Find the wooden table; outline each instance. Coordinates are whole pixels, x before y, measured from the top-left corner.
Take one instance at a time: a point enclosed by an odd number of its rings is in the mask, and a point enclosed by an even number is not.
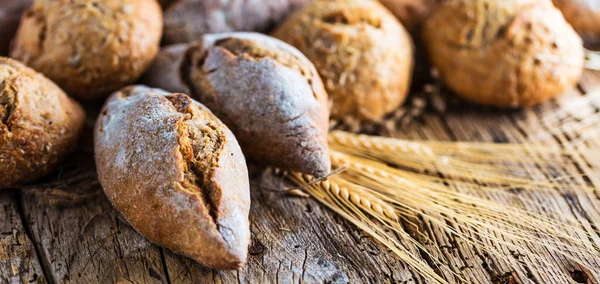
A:
[[[397,259],[374,240],[314,200],[287,196],[254,183],[252,190],[251,230],[252,242],[247,267],[238,271],[218,271],[205,268],[192,261],[150,243],[124,221],[105,198],[95,174],[90,132],[79,149],[55,174],[36,183],[17,189],[0,191],[0,282],[77,283],[159,283],[230,283],[234,282],[255,283],[279,282],[286,283],[311,282],[343,283],[368,282],[420,283],[424,281],[415,271]],[[546,104],[533,110],[503,111],[477,108],[472,106],[449,109],[446,114],[429,113],[399,134],[402,138],[472,141],[518,142],[533,141],[550,144],[562,143],[566,145],[585,144],[591,147],[600,146],[600,125],[587,127],[583,135],[576,137],[572,130],[584,127],[588,121],[579,120],[555,122],[550,114],[560,110],[576,117],[599,112],[600,104],[571,108],[564,106],[581,97],[581,92],[591,91],[600,80],[598,75],[588,72],[578,88],[559,101]],[[600,280],[600,260],[589,260],[592,271],[544,251],[539,252],[545,264],[537,269],[519,262],[520,255],[491,256],[438,232],[428,232],[441,246],[441,250],[451,262],[453,271],[473,283],[596,283]],[[581,226],[600,228],[600,193],[563,194],[550,192],[530,195],[539,205],[528,209],[540,212],[549,209],[557,210],[580,221]],[[567,166],[565,173],[575,175],[588,174],[590,178],[582,178],[578,182],[600,184],[594,177],[600,177],[600,162],[580,156]],[[538,169],[522,169],[534,175],[553,177],[557,175]],[[440,273],[453,283],[457,281],[448,271]],[[600,238],[596,234],[595,243],[600,246]],[[89,117],[88,126],[92,125],[94,117]],[[255,175],[254,180],[259,183],[260,177]]]

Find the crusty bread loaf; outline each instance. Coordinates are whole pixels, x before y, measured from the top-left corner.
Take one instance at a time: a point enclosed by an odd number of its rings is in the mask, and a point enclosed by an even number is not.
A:
[[[165,11],[164,25],[165,24],[164,40],[165,44],[185,43],[198,40],[203,34],[242,31],[266,32],[284,19],[290,13],[300,8],[311,0],[246,0],[242,1],[236,0],[229,1],[215,0],[180,0],[172,2]]]
[[[437,68],[444,83],[460,96],[483,105],[506,107],[532,106],[555,97],[576,85],[582,73],[584,54],[581,39],[549,0],[450,0],[438,8],[426,22],[423,29],[423,37],[432,65]]]
[[[30,6],[33,0],[3,0],[0,5],[0,56],[4,56],[8,55],[10,44],[15,35],[20,22],[21,16],[26,9]]]
[[[96,122],[94,140],[98,177],[108,198],[134,228],[151,241],[191,258],[206,266],[218,269],[237,269],[245,263],[250,236],[248,219],[250,204],[248,172],[243,155],[236,139],[226,126],[206,108],[186,95],[178,93],[174,94],[141,86],[132,86],[115,93],[107,101]]]
[[[589,39],[595,41],[600,41],[600,2],[596,0],[553,0],[553,1],[557,8],[561,10],[566,20],[572,25],[574,29],[582,35],[585,39]]]
[[[31,181],[43,176],[56,169],[60,163],[70,151],[74,149],[84,125],[85,115],[81,106],[65,94],[59,87],[42,75],[14,60],[0,57],[0,189]]]
[[[313,62],[325,84],[326,90],[333,102],[331,116],[335,119],[342,119],[348,116],[364,120],[379,121],[387,114],[397,109],[405,100],[411,83],[413,66],[413,45],[410,36],[394,16],[377,1],[365,0],[315,0],[291,16],[275,31],[274,36],[296,47]]]
[[[12,48],[11,56],[23,62],[50,78],[65,90],[68,94],[81,99],[93,99],[102,98],[124,86],[135,82],[150,64],[158,52],[162,29],[162,12],[156,0],[108,0],[91,2],[87,0],[57,1],[35,0],[32,6],[23,17]]]
[[[255,33],[237,33],[204,35],[199,41],[189,45],[175,45],[167,48],[162,51],[144,79],[146,84],[178,92],[190,92],[226,123],[239,140],[246,155],[258,161],[289,170],[299,171],[321,177],[329,173],[330,168],[329,153],[327,143],[328,119],[329,112],[326,93],[321,80],[310,61],[297,50],[289,45],[271,37]]]

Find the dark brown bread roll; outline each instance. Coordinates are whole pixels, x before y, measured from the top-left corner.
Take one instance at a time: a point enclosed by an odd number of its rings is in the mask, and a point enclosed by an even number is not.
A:
[[[363,120],[378,121],[385,115],[397,109],[405,100],[411,81],[413,66],[413,45],[410,36],[394,16],[377,1],[365,0],[317,0],[310,3],[303,9],[289,17],[275,32],[274,36],[296,47],[313,62],[325,84],[326,90],[333,102],[331,114],[332,118],[339,119],[349,116]]]
[[[58,1],[51,0],[35,0],[32,7],[24,15],[12,48],[11,56],[25,63],[53,80],[69,94],[81,99],[93,99],[102,98],[124,86],[135,82],[150,64],[158,51],[162,28],[162,12],[156,0],[108,0],[91,2],[86,0]]]
[[[65,94],[59,87],[42,75],[14,60],[0,57],[0,189],[32,181],[57,169],[58,165],[75,146],[83,128],[85,116],[84,112],[80,105]]]
[[[553,1],[557,8],[561,10],[566,20],[572,25],[574,29],[584,37],[591,40],[596,41],[600,40],[600,2],[596,0],[553,0]]]
[[[504,1],[486,0],[451,0],[438,8],[426,22],[423,29],[423,39],[428,50],[430,61],[437,68],[444,83],[461,96],[472,101],[485,105],[508,107],[533,106],[557,96],[576,85],[581,75],[584,55],[581,39],[549,0],[508,0]]]
[[[21,16],[26,9],[30,6],[33,0],[2,0],[0,7],[0,56],[4,56],[8,55],[10,44],[15,35],[20,22]]]
[[[183,94],[174,94],[141,86],[133,86],[115,93],[108,99],[96,123],[94,140],[96,162],[99,179],[108,198],[134,228],[151,241],[191,258],[204,265],[217,269],[236,269],[243,266],[246,260],[250,234],[248,217],[250,206],[248,173],[243,154],[235,138],[228,128],[206,108]]]
[[[285,43],[273,38],[255,33],[229,33],[203,36],[200,41],[189,45],[177,45],[169,47],[162,51],[144,79],[146,84],[174,91],[191,93],[214,112],[233,132],[239,140],[246,155],[266,164],[290,170],[299,171],[321,177],[327,175],[330,169],[329,151],[327,144],[328,118],[329,114],[326,94],[321,81],[313,65],[297,50]]]
[[[168,44],[192,42],[198,40],[203,34],[241,31],[247,31],[266,32],[280,22],[289,14],[312,0],[231,0],[227,1],[217,0],[179,0],[172,3],[165,11],[165,25],[164,42]]]
[[[425,20],[440,4],[447,0],[379,0],[384,6],[390,10],[411,33],[418,32],[422,24]]]

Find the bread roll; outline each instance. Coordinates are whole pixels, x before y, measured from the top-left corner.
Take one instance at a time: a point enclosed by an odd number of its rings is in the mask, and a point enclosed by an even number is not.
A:
[[[256,33],[241,33],[214,34],[202,36],[200,41],[187,45],[177,45],[166,48],[162,51],[144,79],[144,83],[172,91],[189,92],[213,111],[233,132],[239,140],[246,155],[265,164],[322,177],[329,173],[330,164],[327,140],[329,110],[326,93],[321,80],[310,61],[294,48],[276,39]]]
[[[75,147],[84,125],[85,115],[81,106],[65,94],[59,87],[42,75],[16,61],[0,56],[0,188],[5,188],[19,184],[33,181],[57,169],[59,164]]]
[[[419,31],[422,24],[425,20],[440,4],[447,0],[379,0],[384,6],[390,10],[411,33]]]
[[[217,0],[180,0],[169,5],[165,12],[165,27],[164,40],[165,44],[185,43],[198,40],[203,34],[242,31],[249,31],[266,32],[279,23],[289,14],[312,0],[246,0],[242,1],[238,0],[225,1]]]
[[[235,138],[228,128],[206,108],[186,95],[178,93],[174,94],[141,86],[125,88],[109,97],[95,125],[95,157],[99,179],[108,198],[134,228],[151,241],[191,258],[206,266],[217,269],[236,269],[243,266],[246,259],[250,235],[248,219],[250,204],[248,172],[242,152]]]
[[[423,29],[423,39],[428,50],[430,61],[437,68],[444,83],[460,96],[483,105],[506,107],[532,106],[556,97],[576,85],[581,75],[584,55],[581,39],[549,0],[509,0],[505,1],[485,0],[451,0],[438,8],[434,14],[427,20]]]
[[[32,7],[26,13],[21,23],[11,52],[11,56],[25,63],[53,80],[69,94],[80,99],[94,99],[103,98],[122,87],[135,82],[150,64],[158,51],[162,28],[162,12],[156,0],[111,0],[97,1],[77,0],[67,1],[35,0]]]
[[[326,90],[333,102],[331,116],[335,119],[342,119],[349,116],[362,120],[379,121],[387,114],[395,110],[404,102],[410,87],[413,67],[413,45],[410,36],[394,16],[377,1],[365,0],[317,0],[308,4],[305,8],[289,17],[275,32],[274,36],[296,47],[313,62],[325,84]]]
[[[597,0],[553,0],[553,1],[557,8],[561,10],[565,18],[573,27],[573,28],[585,38],[594,41],[600,40],[600,2]]]
[[[20,22],[21,16],[26,9],[30,6],[33,0],[3,0],[0,6],[0,56],[4,56],[8,55],[10,44],[15,35]]]

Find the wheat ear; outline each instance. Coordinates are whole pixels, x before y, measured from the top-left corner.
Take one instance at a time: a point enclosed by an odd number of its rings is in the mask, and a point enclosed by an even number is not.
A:
[[[467,243],[492,254],[502,256],[502,248],[519,252],[528,256],[528,265],[536,267],[545,265],[536,254],[537,250],[544,249],[587,267],[586,259],[597,259],[600,255],[597,245],[590,241],[594,232],[579,228],[575,220],[556,215],[560,220],[537,214],[521,208],[518,204],[508,205],[474,195],[478,189],[485,188],[484,192],[492,192],[496,195],[506,191],[502,188],[496,189],[471,182],[451,180],[408,171],[404,169],[392,167],[373,157],[369,158],[371,152],[359,154],[370,150],[360,148],[369,146],[370,138],[365,137],[362,142],[347,147],[353,149],[347,153],[331,150],[331,160],[334,167],[346,169],[324,181],[316,180],[310,176],[292,172],[293,180],[311,195],[371,235],[416,269],[432,282],[444,283],[426,264],[415,259],[416,255],[411,253],[406,247],[402,248],[395,236],[414,245],[429,256],[432,261],[442,269],[449,265],[438,247],[428,248],[421,245],[422,241],[430,241],[426,235],[420,232],[417,220],[422,220],[433,226],[445,231]],[[400,222],[410,225],[423,240],[420,242],[408,233]],[[451,186],[468,187],[467,192],[460,192]],[[461,280],[461,275],[450,269],[449,272]],[[413,155],[422,151],[409,150]]]
[[[565,190],[569,188],[569,182],[578,177],[570,176],[558,177],[552,180],[532,180],[523,169],[528,168],[540,168],[552,171],[559,164],[568,164],[572,153],[558,147],[549,147],[538,145],[481,143],[449,142],[440,141],[424,142],[410,142],[398,139],[360,135],[339,131],[330,133],[329,142],[331,149],[351,155],[377,160],[409,170],[413,173],[424,173],[428,175],[441,177],[440,182],[448,179],[467,184],[487,184],[496,187],[521,187],[525,189],[552,189]],[[410,145],[410,151],[393,151],[401,145]],[[591,191],[595,188],[583,185],[575,189]],[[586,150],[586,156],[593,157],[598,153],[591,150]]]

